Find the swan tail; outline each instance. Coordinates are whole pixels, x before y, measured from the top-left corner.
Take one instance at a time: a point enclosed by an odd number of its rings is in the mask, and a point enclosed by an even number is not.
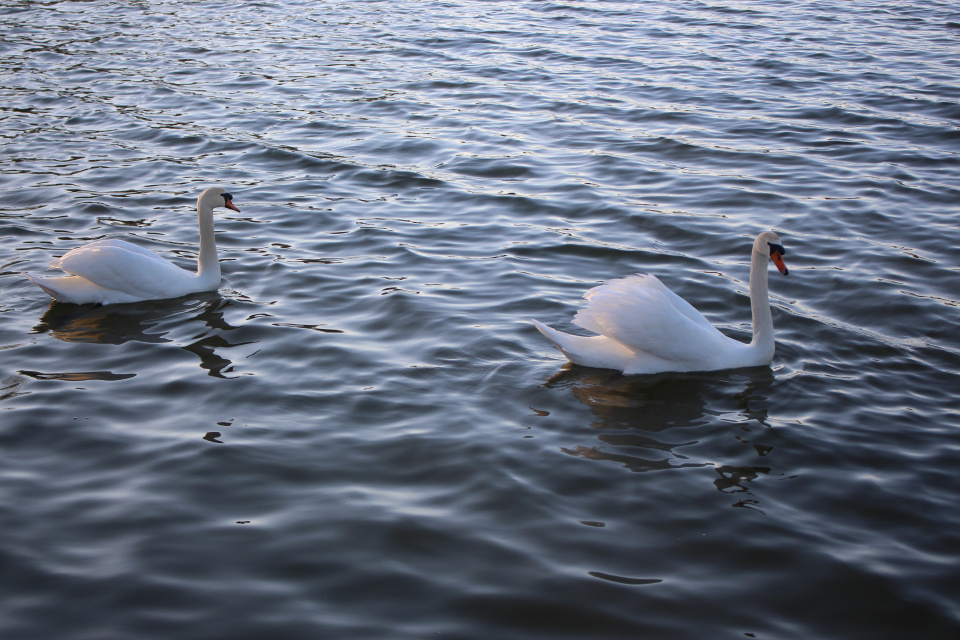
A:
[[[56,290],[54,283],[48,281],[52,279],[27,273],[22,273],[25,277],[43,290],[54,299],[60,300],[61,293]]]
[[[620,343],[606,336],[579,336],[562,332],[545,325],[537,320],[531,320],[538,330],[546,337],[572,362],[583,366],[624,370],[637,357],[637,353]]]
[[[553,343],[556,347],[562,351],[564,351],[564,346],[569,343],[568,339],[578,337],[554,329],[542,323],[535,319],[531,320],[538,330]]]
[[[109,294],[116,294],[120,292],[111,292],[77,276],[59,276],[47,277],[23,272],[24,276],[43,290],[55,300],[59,302],[79,304],[92,303],[106,304],[124,300],[112,300]]]

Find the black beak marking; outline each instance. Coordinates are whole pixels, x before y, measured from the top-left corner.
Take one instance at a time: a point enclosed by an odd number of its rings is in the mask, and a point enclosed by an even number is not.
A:
[[[785,255],[785,249],[782,245],[773,243],[768,243],[770,250],[771,255],[777,253],[781,256]]]
[[[241,210],[234,205],[233,206],[232,200],[233,196],[228,193],[223,193],[222,196],[224,200],[224,204],[223,206],[229,209],[239,212]]]

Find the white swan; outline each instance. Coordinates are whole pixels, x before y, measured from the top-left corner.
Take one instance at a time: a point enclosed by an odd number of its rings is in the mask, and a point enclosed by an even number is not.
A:
[[[765,365],[772,361],[775,348],[772,319],[768,293],[767,260],[771,259],[783,275],[789,273],[783,259],[785,251],[777,234],[769,230],[760,234],[753,244],[750,277],[750,292],[753,321],[753,339],[748,345],[723,335],[697,310],[662,284],[654,275],[638,275],[615,280],[589,290],[584,296],[589,305],[577,313],[573,321],[577,325],[601,335],[585,337],[560,332],[533,320],[538,329],[557,346],[570,361],[584,366],[617,369],[626,374],[705,371]]]
[[[111,304],[179,297],[191,293],[218,289],[221,275],[214,234],[213,209],[221,206],[240,212],[232,202],[232,196],[220,187],[211,187],[200,193],[197,203],[200,243],[197,273],[188,272],[150,251],[121,240],[109,239],[99,240],[71,250],[61,257],[51,261],[49,265],[72,275],[65,276],[24,275],[58,301],[78,304],[89,303]]]

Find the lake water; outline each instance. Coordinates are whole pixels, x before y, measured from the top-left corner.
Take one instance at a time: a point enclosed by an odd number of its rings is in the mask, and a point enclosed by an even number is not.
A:
[[[960,12],[949,2],[619,2],[481,1],[43,2],[9,0],[0,7],[0,526],[0,637],[40,639],[572,639],[639,638],[884,639],[960,637],[960,186]],[[790,276],[770,272],[778,353],[771,367],[688,375],[629,376],[572,366],[531,326],[531,317],[567,331],[587,289],[609,279],[648,271],[689,301],[730,336],[749,340],[748,268],[752,237],[775,228],[786,245]],[[190,269],[197,256],[196,196],[210,184],[227,187],[242,213],[217,210],[217,238],[224,276],[220,291],[163,301],[102,307],[57,304],[23,277],[74,246],[103,237],[128,239]]]

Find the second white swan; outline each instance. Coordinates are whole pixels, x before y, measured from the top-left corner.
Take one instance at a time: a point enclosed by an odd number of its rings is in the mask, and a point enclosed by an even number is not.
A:
[[[151,251],[121,240],[105,238],[71,250],[50,262],[50,266],[71,274],[63,276],[24,275],[58,301],[79,304],[89,303],[112,304],[180,297],[192,293],[218,289],[221,273],[214,236],[213,209],[218,206],[240,211],[232,202],[232,196],[221,187],[212,187],[203,191],[198,198],[197,207],[200,240],[197,273],[186,271]]]
[[[768,290],[767,261],[771,259],[782,274],[787,275],[788,271],[783,258],[785,251],[778,234],[769,231],[759,234],[753,244],[750,275],[750,292],[753,322],[753,338],[749,345],[725,336],[691,305],[671,291],[653,275],[640,275],[614,280],[589,290],[584,296],[589,305],[577,313],[572,322],[599,335],[594,336],[577,336],[553,329],[535,320],[534,324],[573,363],[591,367],[617,369],[626,374],[705,371],[767,365],[773,360],[775,346]]]

